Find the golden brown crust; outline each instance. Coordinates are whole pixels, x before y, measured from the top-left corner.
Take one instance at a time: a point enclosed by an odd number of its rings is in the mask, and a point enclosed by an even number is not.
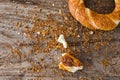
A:
[[[115,11],[111,14],[105,15],[107,16],[113,20],[118,21],[116,20],[120,20],[120,11]]]
[[[75,13],[76,17],[76,19],[81,22],[81,24],[91,29],[96,29],[90,24],[88,16],[86,13],[85,6],[84,8],[84,3],[82,3],[77,6],[79,6],[76,11],[76,15]]]
[[[75,13],[79,3],[79,0],[69,0],[69,4],[68,5],[70,9],[70,13],[71,11],[73,16],[75,19]]]
[[[120,0],[115,0],[115,5],[116,3],[114,11],[119,11],[120,9]]]
[[[65,55],[61,57],[61,62],[66,66],[79,66],[83,65],[79,60],[67,53],[64,53]]]
[[[102,14],[98,14],[92,11],[91,10],[90,14],[92,18],[92,19],[98,28],[98,29],[105,30],[110,30],[114,29],[117,25],[108,17]]]
[[[87,27],[91,29],[95,29],[106,30],[111,30],[113,29],[119,24],[120,20],[120,0],[115,0],[115,6],[116,6],[113,12],[109,14],[99,14],[85,7],[84,2],[84,0],[69,0],[68,7],[69,5],[69,9],[74,18],[79,21],[82,25]]]
[[[73,66],[74,64],[74,63],[73,59],[68,56],[64,56],[62,57],[61,58],[61,62],[66,66]]]
[[[74,57],[67,53],[64,53],[61,58],[61,60],[59,65],[59,69],[62,69],[62,70],[67,70],[67,71],[74,72],[76,67],[79,70],[79,69],[83,69],[83,63]],[[76,71],[77,71],[77,70]]]
[[[68,2],[69,9],[73,17],[79,21],[80,23],[81,21],[81,24],[91,29],[96,29],[89,23],[89,19],[87,15],[86,15],[84,3],[80,3],[80,0],[69,0],[69,4]]]

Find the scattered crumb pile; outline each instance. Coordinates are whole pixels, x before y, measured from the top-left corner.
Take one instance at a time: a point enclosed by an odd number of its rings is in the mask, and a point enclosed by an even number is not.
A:
[[[27,35],[31,40],[34,45],[32,46],[31,53],[33,52],[36,53],[44,52],[48,53],[49,52],[53,49],[57,50],[59,49],[70,51],[69,49],[64,49],[60,43],[59,44],[57,40],[60,34],[62,34],[66,37],[64,38],[72,37],[76,37],[77,35],[77,22],[75,21],[68,20],[64,20],[64,22],[63,23],[59,22],[56,21],[58,20],[50,19],[45,20],[35,19],[35,22],[33,23],[34,25],[32,29],[27,29],[25,32]]]
[[[87,54],[91,52],[91,50],[93,51],[97,51],[102,47],[103,47],[107,50],[109,47],[113,37],[112,35],[107,35],[108,32],[100,31],[92,31],[88,29],[81,26],[77,21],[70,17],[69,13],[68,15],[65,15],[65,17],[62,22],[60,22],[52,18],[52,16],[49,16],[47,20],[42,20],[38,18],[35,18],[33,21],[34,26],[30,29],[26,29],[25,34],[28,36],[32,43],[32,47],[30,52],[36,54],[38,54],[42,52],[47,53],[54,49],[57,51],[57,50],[61,50],[61,53],[68,53],[73,54],[80,53],[81,51],[81,49],[77,46],[79,46],[83,49],[82,52],[87,53]],[[63,34],[65,38],[65,39],[68,43],[67,48],[64,48],[62,44],[57,41],[59,37],[60,34]],[[91,46],[92,43],[92,48]]]
[[[112,36],[110,35],[108,36],[105,32],[99,31],[91,31],[88,29],[84,28],[78,23],[72,19],[70,18],[69,20],[70,15],[68,15],[64,16],[68,19],[63,19],[63,22],[59,22],[51,17],[50,16],[47,20],[43,20],[36,18],[38,19],[32,20],[34,21],[33,23],[34,25],[32,29],[26,29],[25,34],[26,32],[26,34],[31,40],[33,44],[32,46],[31,53],[33,52],[36,53],[44,52],[48,53],[49,52],[53,49],[57,50],[60,49],[64,52],[64,51],[70,53],[72,53],[72,50],[68,48],[71,47],[72,46],[74,50],[75,51],[80,52],[80,50],[76,48],[76,44],[79,45],[81,45],[82,48],[84,48],[88,49],[89,46],[87,46],[91,43],[95,44],[93,46],[93,47],[96,52],[97,49],[98,51],[100,47],[98,46],[105,46],[109,45],[110,40],[111,42]],[[57,40],[60,34],[63,34],[65,36],[66,40],[70,40],[66,42],[68,42],[68,47],[67,49],[64,49],[60,43],[59,44]],[[89,51],[90,50],[85,50],[85,53],[88,53]],[[103,38],[105,37],[106,39]]]

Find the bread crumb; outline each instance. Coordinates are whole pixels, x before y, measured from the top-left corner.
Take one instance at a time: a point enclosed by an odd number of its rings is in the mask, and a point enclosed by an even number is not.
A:
[[[92,31],[90,31],[89,34],[92,35],[95,33]]]
[[[61,34],[58,39],[58,42],[62,43],[64,48],[67,48],[67,43],[65,39],[63,34]]]

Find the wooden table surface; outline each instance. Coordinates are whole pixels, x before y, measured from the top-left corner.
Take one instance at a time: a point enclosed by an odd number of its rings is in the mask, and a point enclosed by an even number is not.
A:
[[[97,41],[93,36],[93,41],[88,45],[88,49],[91,49],[89,53],[91,54],[86,54],[85,51],[87,49],[80,47],[82,46],[78,45],[76,46],[82,50],[82,52],[80,52],[81,57],[76,57],[78,58],[82,61],[84,65],[84,69],[73,74],[65,71],[59,70],[58,66],[59,62],[59,58],[61,54],[61,51],[52,51],[47,55],[43,53],[40,53],[36,55],[32,54],[28,54],[31,46],[20,46],[19,44],[23,42],[27,44],[31,43],[30,39],[26,36],[24,32],[26,24],[31,28],[33,26],[31,23],[31,18],[35,15],[37,14],[39,19],[44,20],[46,20],[49,14],[55,15],[51,18],[57,19],[56,20],[62,24],[64,17],[59,13],[71,15],[68,17],[73,19],[70,21],[74,20],[70,13],[69,12],[67,5],[67,0],[0,0],[0,80],[120,80],[120,25],[115,29],[111,31],[106,32],[97,30],[99,31],[97,32],[103,33],[99,39]],[[96,51],[95,50],[94,52],[91,47],[95,44],[93,43],[99,43],[100,40],[104,41],[105,43],[109,43],[109,46],[107,45],[103,47]],[[22,58],[18,59],[17,53],[13,54],[15,53],[10,49],[16,49],[21,52],[22,56]],[[81,32],[77,32],[82,36],[85,31],[92,31],[90,30],[86,30],[86,28]],[[36,66],[40,67],[40,71],[30,70],[37,67],[34,66]],[[82,39],[84,43],[84,41],[82,38],[77,40],[79,43]],[[45,58],[44,62],[39,60],[43,58]],[[81,27],[81,23],[77,23],[79,27]],[[69,39],[68,37],[68,43],[71,39],[72,38]],[[111,39],[109,42],[109,37],[111,37]],[[103,63],[107,64],[105,65],[101,64]],[[88,67],[88,64],[90,64],[90,67]],[[76,44],[78,43],[75,40]],[[17,26],[19,25],[20,27]]]

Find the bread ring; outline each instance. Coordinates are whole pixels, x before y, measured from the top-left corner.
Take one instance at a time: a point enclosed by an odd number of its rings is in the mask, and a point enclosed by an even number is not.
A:
[[[82,24],[82,25],[88,27],[86,28],[94,29],[107,30],[105,31],[110,30],[114,29],[119,23],[120,21],[120,0],[115,0],[115,9],[109,14],[100,14],[91,10],[90,9],[85,7],[84,0],[69,0],[68,5],[70,12],[74,18]]]

